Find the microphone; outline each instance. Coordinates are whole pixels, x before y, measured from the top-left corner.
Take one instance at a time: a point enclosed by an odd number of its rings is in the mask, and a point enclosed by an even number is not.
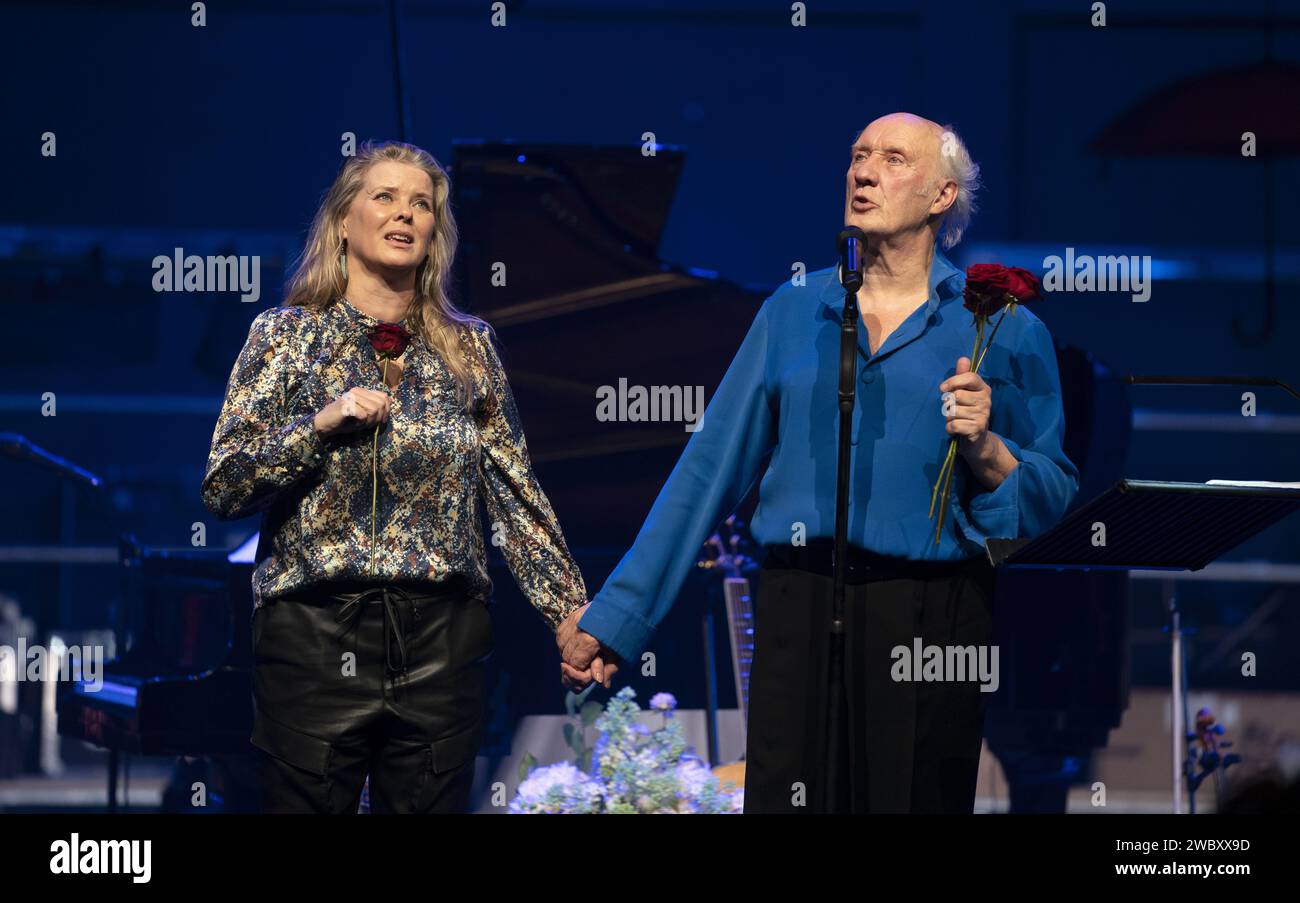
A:
[[[840,280],[846,292],[856,293],[863,286],[862,257],[866,247],[866,236],[862,229],[854,226],[845,228],[838,236],[838,244],[840,256]]]

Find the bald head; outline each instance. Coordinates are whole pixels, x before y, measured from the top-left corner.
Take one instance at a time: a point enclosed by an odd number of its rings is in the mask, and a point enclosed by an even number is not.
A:
[[[863,132],[864,134],[874,128],[892,135],[906,136],[917,143],[922,144],[938,156],[944,128],[936,122],[908,112],[896,112],[880,117],[869,124]]]
[[[978,171],[954,131],[931,120],[908,112],[895,112],[872,121],[854,141],[846,186],[846,224],[861,227],[867,234],[882,237],[929,230],[935,236],[943,228],[946,248],[956,243],[969,220]]]

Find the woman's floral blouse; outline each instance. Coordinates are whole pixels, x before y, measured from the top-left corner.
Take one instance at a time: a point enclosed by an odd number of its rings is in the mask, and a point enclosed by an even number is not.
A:
[[[383,391],[379,362],[366,333],[380,322],[340,298],[322,310],[280,306],[258,314],[232,372],[213,438],[201,492],[206,507],[224,520],[262,513],[262,528],[253,580],[255,605],[329,579],[433,582],[461,576],[477,596],[490,594],[479,500],[485,501],[492,544],[499,546],[521,590],[553,628],[586,601],[584,582],[564,540],[554,512],[533,474],[515,402],[488,331],[482,325],[463,329],[481,400],[472,416],[457,402],[454,377],[419,335],[405,352],[403,373],[378,440],[378,489],[375,576],[369,575],[373,429],[320,438],[313,427],[314,414],[352,386]],[[494,389],[489,395],[481,389],[486,379]]]

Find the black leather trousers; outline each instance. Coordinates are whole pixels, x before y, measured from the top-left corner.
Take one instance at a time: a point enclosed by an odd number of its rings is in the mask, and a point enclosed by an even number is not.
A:
[[[367,774],[373,813],[467,812],[475,757],[481,738],[485,692],[484,666],[494,644],[491,617],[483,601],[464,592],[458,585],[400,585],[379,582],[370,584],[329,584],[267,601],[253,612],[255,718],[252,743],[262,751],[262,809],[269,812],[355,813]]]

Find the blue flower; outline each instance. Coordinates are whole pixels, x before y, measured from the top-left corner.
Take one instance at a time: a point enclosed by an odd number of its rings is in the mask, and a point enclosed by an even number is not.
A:
[[[677,702],[675,698],[672,694],[665,692],[661,692],[654,695],[650,700],[649,705],[651,709],[662,712],[670,712],[676,708]]]

